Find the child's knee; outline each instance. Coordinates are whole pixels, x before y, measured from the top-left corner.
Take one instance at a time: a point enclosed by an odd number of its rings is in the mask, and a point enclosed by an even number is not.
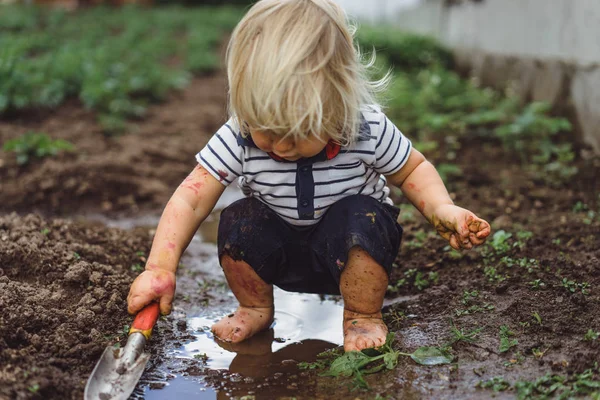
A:
[[[349,267],[357,270],[357,272],[363,274],[368,278],[372,277],[373,279],[380,280],[387,280],[389,275],[387,270],[374,259],[366,250],[359,246],[354,246],[349,250],[347,268]]]

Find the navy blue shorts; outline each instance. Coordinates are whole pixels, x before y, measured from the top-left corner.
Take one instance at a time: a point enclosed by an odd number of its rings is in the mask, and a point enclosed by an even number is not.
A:
[[[263,203],[254,198],[245,198],[237,201],[222,211],[218,231],[218,252],[220,261],[223,255],[228,255],[235,260],[242,260],[249,264],[265,282],[275,285],[286,291],[327,294],[339,294],[340,277],[348,257],[349,250],[356,245],[368,252],[372,258],[386,270],[389,276],[393,263],[398,253],[402,234],[402,229],[397,221],[400,210],[393,206],[381,203],[372,197],[361,195],[352,195],[333,204],[317,224],[306,227],[300,227],[289,224]]]

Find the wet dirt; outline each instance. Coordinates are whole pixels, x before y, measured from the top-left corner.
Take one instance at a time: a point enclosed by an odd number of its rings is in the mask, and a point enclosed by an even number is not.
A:
[[[403,358],[395,370],[366,376],[372,391],[353,391],[351,381],[319,376],[319,371],[299,370],[297,362],[316,360],[316,354],[340,344],[341,321],[311,317],[332,317],[341,306],[336,299],[278,293],[278,322],[274,328],[237,349],[217,345],[205,327],[236,306],[213,254],[216,214],[204,225],[179,267],[177,295],[172,315],[160,319],[147,350],[152,356],[134,396],[138,398],[229,398],[249,395],[261,398],[373,399],[377,396],[408,399],[491,398],[493,391],[475,388],[478,381],[500,375],[510,382],[535,379],[549,372],[561,374],[581,373],[600,358],[600,342],[582,340],[589,328],[600,332],[600,220],[574,208],[579,201],[597,211],[600,190],[597,160],[579,161],[581,173],[570,182],[553,188],[530,174],[492,142],[464,143],[458,163],[465,172],[448,183],[455,201],[490,221],[495,232],[503,228],[514,235],[504,257],[537,261],[509,267],[480,250],[457,254],[448,252],[445,243],[410,206],[404,205],[400,218],[405,234],[391,282],[404,278],[409,270],[438,273],[438,282],[420,290],[409,282],[387,298],[384,317],[396,337],[395,347],[410,351],[422,345],[444,345],[451,339],[450,320],[464,332],[483,327],[476,343],[454,343],[455,364],[425,368]],[[193,157],[224,118],[224,76],[196,79],[188,90],[174,96],[169,103],[153,108],[147,120],[131,123],[138,128],[127,136],[104,138],[91,114],[74,102],[50,114],[25,115],[0,122],[1,142],[30,129],[73,141],[80,151],[19,168],[9,155],[0,155],[0,282],[0,399],[80,399],[90,372],[106,346],[125,341],[124,327],[132,321],[126,312],[125,299],[131,283],[146,259],[159,212],[171,193],[194,166]],[[501,325],[508,326],[519,343],[507,352],[499,352]],[[589,284],[589,294],[565,287],[563,280]],[[513,246],[518,231],[532,231],[531,238]],[[496,276],[509,276],[501,282],[490,281],[489,265],[497,268]],[[515,398],[515,392],[496,393],[497,398]],[[300,304],[306,303],[309,314],[300,314]],[[479,292],[465,302],[465,291]],[[53,217],[25,214],[37,210]],[[53,218],[67,212],[71,220]],[[539,279],[545,285],[536,290],[534,282]],[[535,357],[534,348],[545,352]]]

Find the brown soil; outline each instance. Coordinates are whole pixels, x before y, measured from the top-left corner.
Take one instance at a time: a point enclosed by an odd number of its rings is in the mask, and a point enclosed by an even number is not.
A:
[[[0,144],[28,131],[43,132],[53,138],[68,140],[76,146],[76,152],[62,154],[57,157],[48,158],[23,166],[18,166],[14,156],[0,153],[0,210],[7,212],[14,211],[38,211],[54,214],[90,209],[107,211],[118,210],[136,211],[141,207],[160,207],[165,204],[169,196],[195,165],[194,156],[225,119],[226,78],[223,74],[210,77],[196,78],[184,91],[174,94],[166,107],[158,105],[149,108],[146,119],[130,123],[127,135],[108,137],[103,134],[93,112],[83,109],[76,100],[52,112],[23,113],[8,120],[0,121]]]
[[[148,230],[121,231],[104,227],[57,220],[48,221],[34,214],[23,217],[12,214],[0,218],[0,340],[0,399],[34,398],[34,392],[42,398],[82,398],[83,383],[106,345],[114,342],[123,336],[123,326],[129,318],[123,305],[130,285],[135,275],[130,266],[141,262],[139,254],[147,254],[151,237]]]
[[[366,377],[374,389],[370,392],[352,391],[346,381],[320,377],[314,372],[298,374],[312,383],[299,384],[298,398],[370,399],[379,394],[393,398],[489,398],[493,392],[474,388],[478,381],[500,375],[510,382],[539,377],[548,372],[567,374],[584,372],[600,358],[600,342],[582,340],[589,328],[600,331],[600,218],[586,223],[586,213],[572,211],[578,200],[599,212],[600,170],[596,160],[578,163],[582,172],[570,183],[551,188],[499,151],[496,143],[471,143],[460,151],[463,175],[448,184],[456,202],[490,221],[495,231],[502,229],[513,234],[512,245],[518,231],[532,231],[532,237],[502,254],[513,259],[536,259],[531,268],[500,265],[500,258],[485,248],[455,256],[445,250],[446,242],[433,236],[422,242],[418,232],[432,233],[432,229],[406,205],[401,216],[406,233],[391,283],[403,277],[407,270],[439,273],[439,282],[421,291],[409,282],[396,293],[406,299],[386,309],[385,319],[397,336],[396,347],[411,350],[421,345],[443,345],[450,339],[450,318],[464,332],[482,327],[477,343],[454,343],[455,365],[423,368],[404,358],[395,370]],[[5,213],[0,223],[0,399],[80,399],[89,373],[106,345],[124,340],[123,328],[130,320],[125,311],[125,299],[135,273],[131,266],[141,263],[150,246],[152,233],[148,228],[126,231],[95,224]],[[0,142],[32,129],[74,142],[79,152],[18,167],[13,157],[2,153],[0,163],[0,211],[41,212],[56,215],[77,211],[158,210],[195,163],[193,157],[224,119],[225,81],[224,76],[196,79],[188,89],[172,97],[168,104],[154,107],[146,120],[132,123],[132,133],[112,138],[104,137],[92,114],[74,102],[52,113],[28,114],[0,123]],[[172,316],[159,322],[159,331],[152,343],[153,360],[160,359],[163,349],[189,339],[184,322]],[[502,354],[498,351],[500,325],[508,325],[519,345]],[[200,301],[211,304],[215,297],[203,297],[181,285],[176,302]],[[578,289],[573,293],[562,286],[562,279],[589,283],[589,295]],[[491,282],[485,274],[485,266],[496,266],[498,275],[509,275],[503,282]],[[491,304],[494,309],[458,316],[456,311]],[[223,387],[215,373],[184,366],[188,374],[205,374]],[[480,293],[463,305],[466,290]],[[535,291],[531,283],[539,278],[546,286]],[[547,350],[543,357],[535,358],[532,349]],[[505,392],[498,397],[514,398],[514,392]],[[542,318],[540,325],[532,315],[535,311]]]

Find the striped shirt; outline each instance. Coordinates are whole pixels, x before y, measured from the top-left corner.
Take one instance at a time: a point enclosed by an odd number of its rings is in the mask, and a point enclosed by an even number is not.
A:
[[[336,156],[329,159],[325,149],[318,155],[293,161],[279,161],[255,146],[250,137],[243,137],[238,127],[230,120],[214,135],[195,158],[210,173],[226,186],[236,180],[246,196],[252,196],[263,202],[286,221],[294,225],[305,226],[317,223],[331,205],[344,197],[357,194],[368,195],[382,202],[393,204],[388,196],[390,191],[384,176],[395,173],[402,168],[408,159],[412,147],[410,142],[381,111],[369,109],[363,112],[358,140],[349,146],[341,148]]]

